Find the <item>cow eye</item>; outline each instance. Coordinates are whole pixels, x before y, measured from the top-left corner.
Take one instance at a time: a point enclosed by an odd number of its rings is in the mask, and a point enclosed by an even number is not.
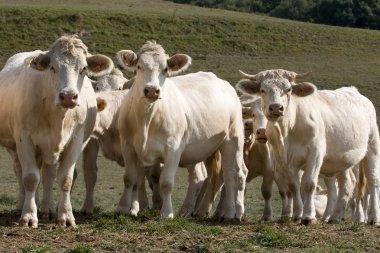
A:
[[[168,68],[167,67],[164,69],[164,73],[167,73],[168,72]]]
[[[261,89],[260,91],[263,95],[265,93],[264,89]]]
[[[252,112],[252,117],[253,117],[257,116],[253,113]]]
[[[80,71],[80,74],[82,74],[86,71],[86,67],[82,67],[84,68]]]
[[[54,72],[52,73],[55,73],[55,70],[53,66],[52,65],[50,69]]]
[[[137,65],[137,69],[140,70],[141,69],[140,65]]]
[[[291,92],[292,90],[291,86],[290,88],[287,89],[287,93]]]

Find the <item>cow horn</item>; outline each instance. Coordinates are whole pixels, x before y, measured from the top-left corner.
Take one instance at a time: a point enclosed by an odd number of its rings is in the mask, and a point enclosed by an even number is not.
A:
[[[311,74],[311,71],[308,72],[299,74],[296,74],[295,80],[299,80],[303,79],[307,77]]]
[[[251,80],[256,81],[256,75],[253,75],[247,74],[244,72],[240,70],[238,71],[245,77]]]

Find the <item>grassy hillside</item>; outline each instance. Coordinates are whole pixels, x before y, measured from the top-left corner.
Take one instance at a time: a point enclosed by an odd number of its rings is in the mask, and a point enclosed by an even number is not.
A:
[[[98,52],[112,56],[120,49],[130,49],[137,50],[147,40],[155,39],[164,46],[169,54],[186,53],[193,57],[194,61],[190,71],[205,70],[211,71],[234,84],[240,79],[238,68],[252,73],[271,68],[282,68],[300,72],[313,71],[311,81],[320,87],[329,88],[351,85],[355,85],[376,104],[377,109],[380,109],[379,93],[380,45],[380,31],[374,31],[309,24],[242,13],[185,6],[162,1],[114,0],[105,1],[93,0],[73,1],[43,0],[35,1],[20,0],[16,1],[0,1],[0,67],[4,64],[7,58],[15,53],[38,48],[45,49],[59,36],[66,33],[78,33],[93,52]]]
[[[310,81],[322,88],[332,88],[350,85],[355,85],[374,102],[380,114],[380,32],[309,24],[229,11],[200,8],[156,0],[16,0],[10,1],[0,0],[0,68],[4,65],[7,58],[18,52],[40,49],[46,50],[55,39],[66,33],[78,33],[93,53],[103,53],[114,58],[115,52],[124,49],[138,50],[145,41],[154,39],[164,46],[169,54],[186,53],[193,57],[193,65],[189,68],[191,72],[201,70],[212,71],[234,85],[240,78],[238,69],[251,73],[272,68],[282,68],[299,72],[314,71]],[[37,231],[19,229],[17,225],[19,215],[14,213],[17,186],[11,163],[5,151],[0,148],[0,234],[4,240],[0,240],[0,251],[45,252],[61,252],[66,249],[73,249],[67,252],[89,252],[92,247],[96,252],[115,251],[194,252],[289,251],[293,252],[360,251],[373,251],[380,250],[378,243],[378,231],[371,227],[347,224],[341,225],[318,225],[312,229],[290,224],[263,224],[258,221],[262,211],[263,203],[258,179],[248,185],[246,200],[247,206],[247,219],[242,225],[227,226],[205,221],[177,219],[171,222],[159,222],[157,212],[147,212],[137,219],[126,217],[115,218],[111,214],[121,194],[122,188],[122,168],[100,157],[98,184],[96,188],[96,214],[93,218],[84,217],[77,213],[81,206],[84,194],[82,170],[73,191],[72,201],[79,227],[76,231],[56,229],[51,222],[43,222]],[[187,187],[187,170],[178,170],[173,198],[176,210],[182,201]],[[279,215],[279,195],[274,193],[275,213]]]

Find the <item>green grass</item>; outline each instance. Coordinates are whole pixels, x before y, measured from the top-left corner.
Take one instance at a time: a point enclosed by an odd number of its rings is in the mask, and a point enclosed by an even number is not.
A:
[[[137,51],[145,41],[153,39],[162,44],[169,54],[185,53],[193,57],[190,73],[200,70],[210,71],[227,80],[233,85],[240,79],[239,69],[252,73],[267,69],[282,68],[299,72],[314,71],[310,80],[321,88],[334,88],[351,85],[357,86],[361,92],[372,100],[378,112],[380,108],[380,83],[379,79],[380,61],[380,31],[333,27],[289,21],[250,14],[185,6],[157,0],[70,0],[66,1],[50,0],[18,0],[10,1],[0,0],[0,67],[4,65],[7,58],[18,52],[39,49],[46,50],[55,39],[66,33],[78,33],[93,53],[102,53],[113,57],[120,49],[131,49]],[[137,219],[126,216],[114,216],[113,212],[122,192],[123,183],[120,179],[123,174],[122,168],[100,156],[98,160],[99,174],[95,194],[95,212],[92,218],[79,214],[84,196],[84,184],[80,160],[77,165],[79,174],[71,198],[78,226],[78,229],[62,229],[54,227],[54,221],[41,221],[38,230],[20,229],[17,223],[20,216],[14,210],[17,197],[17,183],[9,156],[4,150],[0,149],[0,251],[21,252],[111,252],[119,251],[136,252],[292,252],[350,252],[379,251],[378,229],[369,226],[353,225],[349,222],[339,225],[317,225],[310,228],[289,223],[263,223],[259,221],[263,208],[263,200],[260,193],[261,179],[255,179],[247,185],[246,204],[246,220],[240,224],[219,224],[207,219],[203,220],[176,218],[171,221],[161,221],[157,211],[142,211]],[[187,187],[187,171],[179,168],[172,200],[176,211],[181,206]],[[276,216],[280,216],[280,197],[274,188],[273,203]]]

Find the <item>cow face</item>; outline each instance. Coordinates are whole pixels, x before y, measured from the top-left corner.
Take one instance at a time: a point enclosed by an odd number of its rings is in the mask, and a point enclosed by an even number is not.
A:
[[[95,92],[107,91],[118,90],[123,90],[126,83],[128,83],[128,79],[126,79],[123,75],[120,70],[115,69],[109,74],[105,75],[101,77],[97,81],[93,82],[93,85]]]
[[[236,87],[243,92],[250,94],[257,94],[261,96],[262,110],[269,121],[276,121],[286,113],[292,95],[301,97],[310,95],[317,89],[312,83],[306,83],[296,84],[295,81],[305,77],[310,73],[300,74],[280,69],[275,70],[269,70],[261,72],[256,75],[250,75],[240,72],[249,79],[240,80]]]
[[[55,104],[67,108],[72,108],[80,104],[80,99],[79,94],[83,84],[84,79],[87,74],[96,76],[108,73],[112,70],[113,66],[111,59],[103,55],[88,55],[87,48],[80,39],[75,36],[61,36],[52,46],[48,52],[40,54],[40,55],[30,61],[30,66],[39,71],[49,71],[50,74],[55,85],[56,92],[55,99]]]
[[[247,110],[245,108],[249,108],[249,115],[252,120],[252,133],[254,133],[255,138],[257,142],[262,143],[266,143],[267,141],[266,132],[266,128],[268,120],[267,119],[264,114],[262,110],[262,106],[261,99],[260,97],[256,98],[253,98],[249,100],[242,101],[243,106],[243,110]]]
[[[167,77],[180,72],[186,70],[191,63],[191,59],[188,55],[180,54],[168,57],[161,45],[149,41],[143,45],[143,46],[137,54],[130,50],[122,50],[117,53],[117,57],[121,65],[128,69],[135,71],[136,73],[134,84],[139,91],[142,97],[144,97],[147,101],[152,102],[156,101],[158,99],[162,98],[162,92],[163,86]]]

